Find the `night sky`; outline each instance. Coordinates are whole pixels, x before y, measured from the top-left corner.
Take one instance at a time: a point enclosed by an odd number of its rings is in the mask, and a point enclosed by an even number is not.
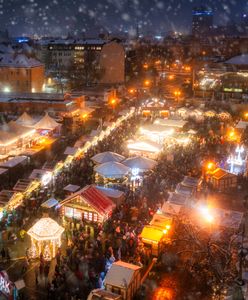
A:
[[[131,33],[138,23],[141,28],[141,32],[146,33],[152,32],[158,34],[167,32],[171,30],[186,32],[190,30],[191,18],[191,11],[194,6],[202,4],[208,5],[214,10],[215,18],[215,24],[225,24],[231,21],[240,21],[241,17],[244,13],[248,13],[248,1],[244,0],[207,0],[203,1],[193,0],[25,0],[0,0],[0,25],[2,29],[8,29],[12,35],[17,35],[44,34],[54,36],[65,35],[69,32],[74,34],[86,32],[88,36],[93,35],[100,30],[105,30],[110,32],[127,31]]]

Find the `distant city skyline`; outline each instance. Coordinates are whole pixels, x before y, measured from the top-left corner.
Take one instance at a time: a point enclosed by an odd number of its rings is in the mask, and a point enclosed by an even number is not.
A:
[[[196,6],[204,5],[213,10],[214,16],[214,23],[218,25],[225,24],[233,21],[237,22],[241,21],[242,15],[248,13],[248,6],[247,1],[243,0],[200,1],[192,0],[170,0],[166,1],[156,0],[86,0],[18,0],[0,0],[0,25],[2,29],[8,29],[11,35],[31,35],[36,34],[40,35],[44,34],[54,36],[66,35],[69,32],[73,34],[81,34],[86,31],[87,35],[93,35],[102,29],[108,32],[121,32],[128,31],[131,35],[138,23],[141,32],[164,33],[173,30],[185,33],[191,31],[192,9]]]

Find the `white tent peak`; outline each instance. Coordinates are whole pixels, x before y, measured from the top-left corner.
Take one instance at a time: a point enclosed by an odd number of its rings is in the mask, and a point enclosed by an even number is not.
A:
[[[35,124],[35,128],[38,129],[50,129],[52,130],[58,127],[59,125],[60,127],[60,124],[56,122],[53,118],[48,115],[48,113],[46,113],[44,117],[38,122]]]
[[[31,116],[26,112],[24,112],[16,121],[16,123],[26,126],[30,126],[34,125],[35,122]]]

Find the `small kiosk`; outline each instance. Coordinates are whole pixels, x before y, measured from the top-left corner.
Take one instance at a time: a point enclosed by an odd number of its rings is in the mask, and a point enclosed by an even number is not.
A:
[[[32,244],[31,249],[31,255],[33,258],[37,257],[42,252],[45,260],[50,260],[55,257],[56,253],[56,249],[61,246],[61,236],[64,230],[64,228],[60,226],[57,222],[50,218],[42,218],[32,226],[27,232],[31,239]]]

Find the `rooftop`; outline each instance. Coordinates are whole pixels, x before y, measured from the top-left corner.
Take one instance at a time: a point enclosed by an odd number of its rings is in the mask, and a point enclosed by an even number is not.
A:
[[[11,54],[2,54],[0,57],[0,67],[5,67],[24,68],[30,68],[42,66],[43,64],[39,61],[33,58],[29,58],[25,55],[21,54],[19,54],[15,56]]]

